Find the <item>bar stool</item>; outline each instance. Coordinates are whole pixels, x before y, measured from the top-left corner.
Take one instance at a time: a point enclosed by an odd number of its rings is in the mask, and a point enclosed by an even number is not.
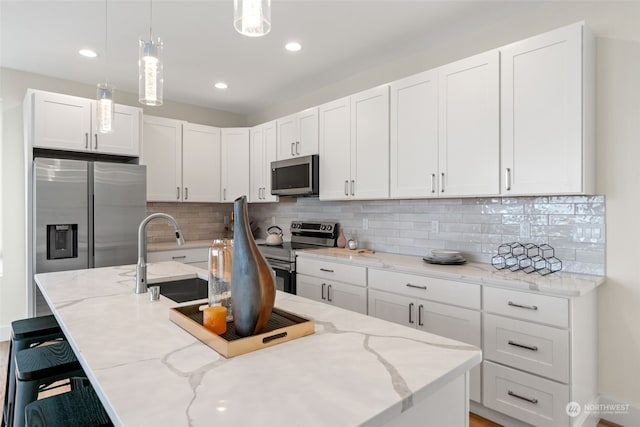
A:
[[[50,341],[57,340],[64,338],[63,334],[59,325],[53,315],[43,316],[18,320],[11,323],[11,339],[9,343],[9,359],[7,365],[7,371],[2,419],[2,426],[12,426],[13,412],[16,382],[15,375],[15,354],[19,351]]]
[[[81,366],[67,341],[60,341],[55,343],[18,351],[15,358],[16,368],[16,384],[15,403],[13,411],[13,426],[20,427],[25,426],[25,409],[28,404],[37,400],[39,392],[48,386],[58,381],[75,377],[85,376]]]
[[[26,425],[30,427],[53,427],[66,426],[83,427],[106,426],[113,426],[97,395],[92,387],[82,387],[71,391],[32,402],[26,406],[25,413]]]

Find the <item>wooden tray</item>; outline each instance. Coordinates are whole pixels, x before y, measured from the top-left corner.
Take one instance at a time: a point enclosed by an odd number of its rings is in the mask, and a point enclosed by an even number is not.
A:
[[[236,334],[233,322],[227,322],[227,331],[220,336],[203,327],[203,314],[199,309],[201,304],[191,305],[171,308],[169,318],[175,323],[226,358],[232,357],[268,347],[314,333],[315,329],[313,321],[274,307],[270,318],[266,326],[260,334],[247,337],[241,337]]]

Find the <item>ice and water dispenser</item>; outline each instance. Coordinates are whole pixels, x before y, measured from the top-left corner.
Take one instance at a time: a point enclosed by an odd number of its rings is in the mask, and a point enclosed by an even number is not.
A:
[[[78,224],[52,224],[47,226],[47,260],[74,258],[78,257]]]

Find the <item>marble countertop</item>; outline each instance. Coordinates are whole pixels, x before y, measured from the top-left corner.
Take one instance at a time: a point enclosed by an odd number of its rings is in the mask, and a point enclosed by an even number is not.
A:
[[[424,262],[421,257],[378,252],[370,253],[359,253],[346,250],[338,251],[334,248],[328,249],[308,249],[296,252],[298,256],[309,257],[373,268],[416,274],[446,279],[456,280],[472,283],[525,291],[533,291],[555,296],[572,297],[580,296],[590,292],[605,282],[606,277],[573,273],[559,272],[543,276],[536,273],[512,272],[508,270],[498,270],[488,264],[468,262],[462,265],[435,265]]]
[[[169,320],[169,308],[179,305],[163,297],[157,302],[150,302],[147,294],[133,294],[135,266],[124,266],[39,274],[34,277],[115,424],[129,426],[151,425],[158,426],[338,426],[379,425],[425,399],[443,384],[461,375],[481,361],[481,352],[478,348],[434,335],[277,291],[276,306],[314,320],[316,330],[312,335],[229,359],[224,358]],[[149,284],[171,278],[206,277],[204,270],[176,262],[148,263]]]

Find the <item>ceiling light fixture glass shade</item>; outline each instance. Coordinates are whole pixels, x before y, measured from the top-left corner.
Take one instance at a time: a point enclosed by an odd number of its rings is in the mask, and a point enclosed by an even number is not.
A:
[[[97,85],[97,106],[96,110],[97,120],[97,131],[100,133],[114,133],[114,104],[113,99],[115,87],[105,82]]]
[[[105,82],[97,84],[96,111],[97,120],[96,127],[96,131],[103,134],[112,133],[114,132],[114,86],[109,84],[107,79],[105,77]],[[108,46],[107,42],[108,38],[108,15],[107,0],[105,0],[105,72],[108,68]]]
[[[163,64],[162,60],[163,42],[159,37],[154,41],[151,37],[149,41],[140,40],[139,47],[139,102],[145,105],[154,106],[159,106],[163,104],[163,85],[164,81],[163,74]]]
[[[237,31],[245,36],[254,37],[258,37],[266,35],[271,30],[271,0],[234,0],[234,26]]]

